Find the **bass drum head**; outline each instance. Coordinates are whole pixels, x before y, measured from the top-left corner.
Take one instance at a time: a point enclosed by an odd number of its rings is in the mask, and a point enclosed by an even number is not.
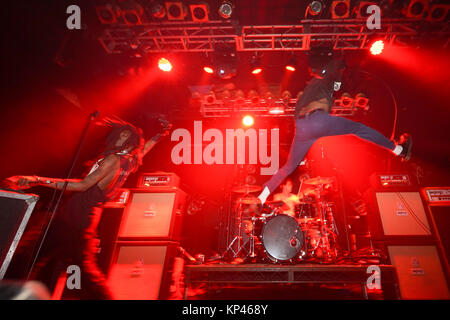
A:
[[[266,222],[265,223],[262,229],[261,236],[262,242],[266,252],[272,260],[278,261],[278,260],[282,261],[291,259],[297,255],[303,245],[303,234],[295,218],[284,214],[280,214],[273,217]]]

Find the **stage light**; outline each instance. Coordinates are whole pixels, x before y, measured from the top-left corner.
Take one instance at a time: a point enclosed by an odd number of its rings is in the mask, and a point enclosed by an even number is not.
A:
[[[165,2],[166,10],[167,12],[167,16],[168,20],[176,20],[181,21],[179,20],[184,20],[187,14],[187,11],[182,2]]]
[[[208,22],[209,20],[209,16],[208,18],[209,12],[209,8],[207,4],[193,4],[189,6],[193,22]]]
[[[283,106],[274,106],[276,107],[271,107],[268,112],[270,113],[268,114],[277,115],[284,114],[285,112],[285,110]]]
[[[429,21],[435,22],[439,22],[445,20],[448,15],[449,9],[450,11],[450,5],[447,5],[437,4],[432,6],[429,12],[426,20]]]
[[[213,68],[208,66],[204,66],[206,67],[203,67],[203,69],[206,73],[213,74],[214,72]]]
[[[168,59],[164,58],[160,58],[158,62],[158,65],[159,69],[165,72],[170,72],[172,69],[172,65]]]
[[[258,92],[255,90],[250,90],[248,94],[248,99],[250,99],[250,101],[254,104],[259,103],[260,99]]]
[[[291,57],[285,67],[286,70],[293,72],[296,70],[297,60],[294,56],[292,57]]]
[[[320,1],[313,1],[309,4],[308,8],[309,12],[313,15],[319,15],[322,11],[324,6],[322,2]]]
[[[368,18],[370,14],[368,13],[367,12],[367,8],[372,5],[379,5],[375,2],[365,1],[360,1],[355,7],[353,11],[353,15],[356,16],[357,19],[366,19]]]
[[[356,103],[354,103],[356,107],[367,110],[368,108],[368,104],[369,100],[367,97],[364,93],[358,93],[355,97],[354,102]]]
[[[248,115],[247,115],[243,117],[242,121],[243,125],[248,127],[253,125],[254,123],[254,118],[252,116]]]
[[[117,23],[116,10],[110,5],[107,5],[103,6],[98,6],[96,7],[96,11],[99,21],[103,24],[113,24]]]
[[[377,55],[381,54],[384,48],[384,41],[382,40],[376,40],[370,47],[370,51],[372,55]]]
[[[353,101],[353,100],[350,94],[348,93],[343,93],[341,97],[341,100],[342,106],[346,107],[350,107],[352,105]]]
[[[341,19],[348,18],[350,13],[350,1],[348,0],[334,0],[331,5],[332,20],[333,19]]]
[[[166,16],[166,8],[160,3],[155,3],[151,8],[151,13],[152,17],[158,20],[164,19]]]
[[[231,16],[233,12],[234,6],[230,1],[222,1],[222,2],[219,7],[218,12],[221,17],[225,19],[229,19]]]
[[[413,18],[420,19],[424,17],[425,16],[425,12],[428,11],[429,5],[429,0],[411,0],[409,3],[408,7],[406,9],[406,14],[405,14],[407,18]]]
[[[283,103],[288,104],[290,101],[292,97],[292,95],[290,91],[286,90],[284,91],[283,91],[281,95],[281,99],[283,100]]]
[[[235,47],[230,47],[223,45],[215,48],[212,61],[213,66],[217,76],[222,79],[230,79],[236,75],[237,69],[237,56]]]
[[[260,74],[262,71],[261,60],[260,58],[256,53],[252,58],[250,63],[251,73],[255,75],[258,74]]]

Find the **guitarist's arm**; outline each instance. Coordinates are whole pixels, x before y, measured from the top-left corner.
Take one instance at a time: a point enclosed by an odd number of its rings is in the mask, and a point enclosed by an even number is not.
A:
[[[156,145],[161,138],[168,135],[173,124],[165,123],[165,125],[161,133],[159,133],[146,142],[144,146],[143,153],[144,156]]]

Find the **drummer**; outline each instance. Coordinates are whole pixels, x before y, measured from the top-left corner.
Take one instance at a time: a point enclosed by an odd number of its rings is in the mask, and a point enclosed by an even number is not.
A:
[[[295,217],[295,205],[300,203],[299,200],[298,196],[292,193],[293,187],[293,183],[291,179],[287,178],[281,185],[280,187],[282,192],[274,194],[273,199],[273,201],[282,201],[286,204],[281,208],[283,212],[284,213],[293,217]]]

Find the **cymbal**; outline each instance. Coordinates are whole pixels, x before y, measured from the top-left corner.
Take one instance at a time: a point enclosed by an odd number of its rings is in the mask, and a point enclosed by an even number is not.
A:
[[[253,185],[245,184],[246,185],[237,186],[232,189],[233,192],[240,193],[245,193],[243,194],[257,192],[262,190],[262,187],[257,185]]]
[[[330,177],[323,177],[317,176],[319,177],[311,178],[309,179],[304,181],[305,184],[312,185],[318,185],[331,184],[333,181],[334,180]]]
[[[240,203],[243,204],[259,204],[262,202],[258,199],[260,198],[250,196],[250,197],[241,198],[236,201]]]

